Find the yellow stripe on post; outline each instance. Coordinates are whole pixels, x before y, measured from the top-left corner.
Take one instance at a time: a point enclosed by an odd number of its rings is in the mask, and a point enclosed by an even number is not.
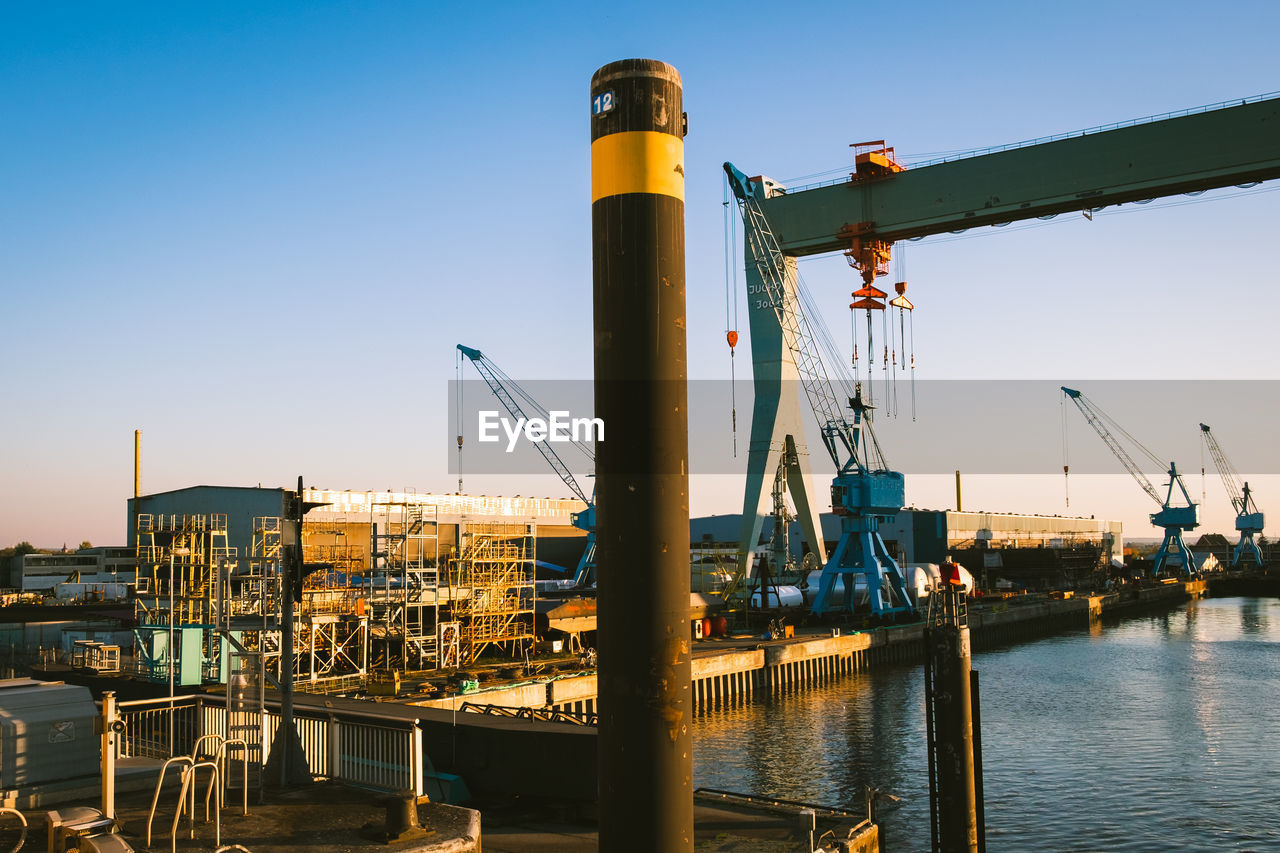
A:
[[[633,193],[645,193],[669,196],[684,201],[683,139],[668,133],[651,131],[625,131],[600,137],[592,143],[592,202],[609,196]]]

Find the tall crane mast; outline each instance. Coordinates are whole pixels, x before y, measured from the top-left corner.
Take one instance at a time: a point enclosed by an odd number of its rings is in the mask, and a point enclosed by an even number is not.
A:
[[[1192,558],[1183,538],[1183,532],[1196,529],[1199,522],[1199,507],[1191,499],[1173,461],[1169,462],[1167,491],[1163,499],[1148,477],[1142,471],[1111,429],[1124,435],[1147,459],[1162,466],[1166,463],[1130,435],[1080,391],[1061,386],[1062,392],[1073,401],[1086,420],[1143,490],[1161,507],[1159,511],[1150,515],[1151,524],[1164,528],[1164,537],[1154,560],[1153,573],[1158,575],[1165,571],[1179,570],[1188,574],[1194,570]],[[1186,502],[1185,506],[1172,506],[1175,483]]]
[[[1245,553],[1251,554],[1259,567],[1264,565],[1260,550],[1254,539],[1255,534],[1261,534],[1264,526],[1264,514],[1259,510],[1254,502],[1249,484],[1242,479],[1223,451],[1208,425],[1200,423],[1201,436],[1209,450],[1236,513],[1235,527],[1240,533],[1240,539],[1232,553],[1231,568],[1237,567]]]
[[[836,582],[843,579],[849,610],[855,606],[856,579],[863,579],[874,615],[883,617],[914,610],[901,569],[889,553],[878,530],[880,519],[898,514],[904,502],[904,479],[902,473],[889,470],[871,428],[870,405],[863,401],[860,388],[846,403],[853,416],[848,418],[825,370],[811,327],[796,296],[795,264],[787,261],[759,203],[767,192],[768,182],[750,179],[727,162],[724,167],[743,219],[747,258],[753,259],[764,299],[769,303],[780,328],[783,345],[795,365],[801,385],[820,426],[822,441],[837,471],[830,490],[833,510],[841,519],[841,538],[823,570],[812,613],[826,613]],[[810,543],[820,553],[820,543]]]
[[[574,587],[580,589],[592,586],[596,579],[595,495],[589,499],[569,467],[547,441],[532,443],[571,492],[587,506],[584,511],[572,514],[570,523],[587,534],[585,547],[575,572]],[[524,405],[533,410],[534,414],[549,421],[549,413],[526,391],[479,350],[458,344],[456,349],[470,360],[495,396],[513,418],[530,419]],[[573,443],[594,465],[594,453],[589,446],[581,442]]]

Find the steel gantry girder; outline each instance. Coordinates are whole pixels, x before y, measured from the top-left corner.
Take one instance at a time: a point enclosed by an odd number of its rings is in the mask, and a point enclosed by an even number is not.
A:
[[[786,255],[801,256],[848,250],[853,236],[890,242],[970,228],[1266,180],[1280,177],[1280,97],[1267,96],[1182,114],[1138,120],[1108,129],[1030,143],[888,173],[873,179],[852,179],[842,183],[771,194],[759,203]]]

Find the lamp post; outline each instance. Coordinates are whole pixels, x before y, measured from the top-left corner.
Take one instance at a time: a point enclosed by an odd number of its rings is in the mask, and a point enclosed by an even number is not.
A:
[[[174,731],[175,679],[174,673],[175,667],[175,611],[175,555],[190,555],[190,548],[170,548],[169,554],[168,603],[168,638],[166,652],[169,688],[169,709],[170,713],[169,722],[169,748],[170,756],[174,755]]]

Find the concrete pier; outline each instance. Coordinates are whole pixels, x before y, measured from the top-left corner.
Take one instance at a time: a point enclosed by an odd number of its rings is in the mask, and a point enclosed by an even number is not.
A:
[[[881,666],[921,664],[924,653],[924,626],[917,623],[832,635],[830,628],[784,640],[769,640],[747,636],[692,641],[691,700],[695,712],[731,704],[754,701],[757,696],[773,692],[799,690]],[[1206,594],[1207,582],[1196,580],[1101,595],[1058,598],[1018,596],[999,602],[986,602],[969,609],[969,624],[974,650],[978,650],[1082,627],[1105,616],[1133,613],[1152,608],[1168,607]],[[419,702],[423,706],[457,709],[467,702],[593,714],[597,707],[597,676],[591,672],[497,687],[475,693]]]

